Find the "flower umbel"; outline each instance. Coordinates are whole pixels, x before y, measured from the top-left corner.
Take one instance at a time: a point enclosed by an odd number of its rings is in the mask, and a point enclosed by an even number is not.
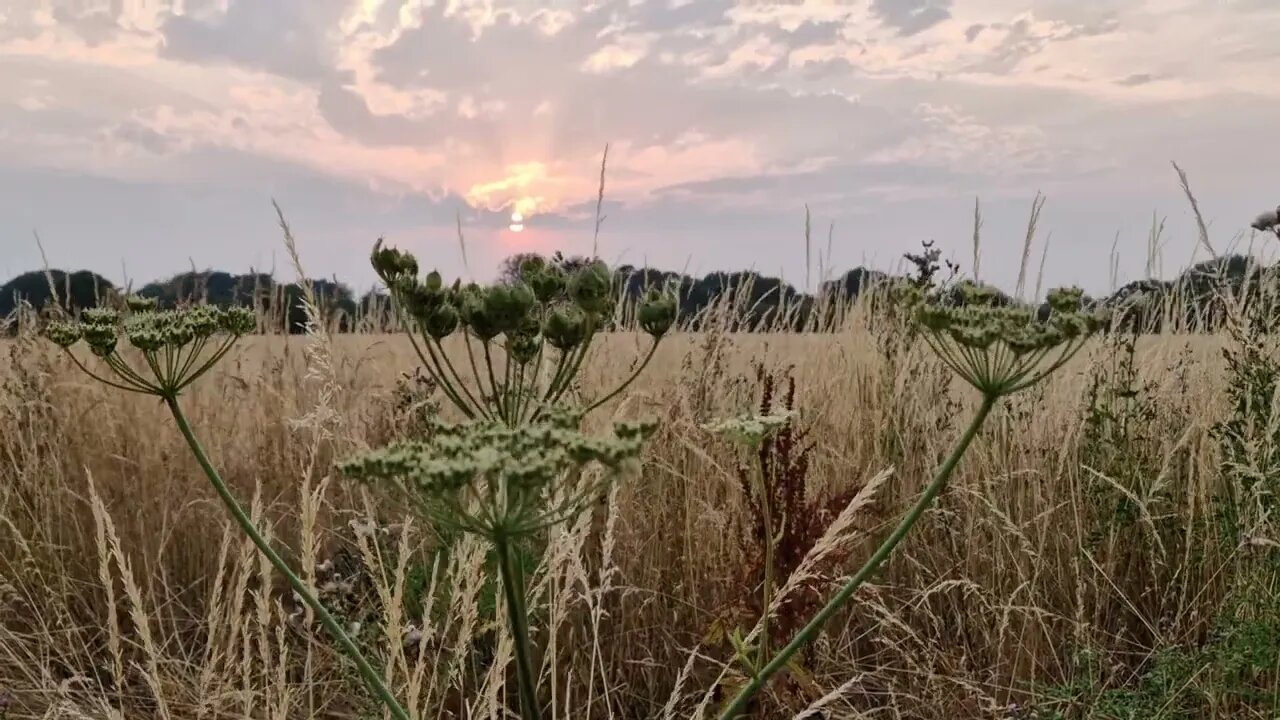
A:
[[[613,437],[586,436],[577,429],[578,415],[559,411],[544,421],[515,429],[496,421],[435,425],[429,440],[397,443],[344,462],[339,467],[348,476],[362,480],[389,482],[398,488],[419,512],[442,525],[491,537],[518,537],[558,523],[580,511],[608,482],[634,464],[654,425],[646,423],[624,423],[616,425]],[[601,482],[586,482],[582,471],[589,465],[599,465],[606,471]]]
[[[383,247],[380,240],[370,256],[376,272],[386,283],[420,360],[450,402],[469,420],[497,420],[511,427],[540,422],[566,398],[584,364],[593,342],[611,319],[613,304],[613,273],[602,261],[592,261],[571,272],[536,255],[522,263],[516,279],[488,287],[457,282],[447,287],[437,271],[419,278],[417,260],[407,252]],[[638,326],[652,339],[648,354],[625,382],[588,405],[591,410],[624,390],[641,372],[674,322],[677,306],[674,297],[654,291],[647,294],[637,309]],[[461,335],[466,362],[458,362],[445,351],[444,342],[452,335]]]
[[[174,397],[211,368],[227,353],[238,339],[255,328],[256,320],[251,310],[244,308],[221,309],[211,306],[199,306],[178,310],[156,311],[154,300],[132,297],[125,302],[131,313],[123,317],[114,309],[96,308],[83,311],[80,323],[52,323],[45,330],[46,337],[64,350],[83,371],[102,382],[115,388],[167,398]],[[111,377],[103,377],[80,361],[72,350],[81,339],[107,368]],[[138,354],[141,362],[132,362],[120,352],[121,336]]]
[[[766,437],[787,425],[796,415],[795,411],[786,410],[763,415],[751,415],[724,419],[719,421],[702,425],[703,429],[718,434],[727,439],[756,449]]]
[[[1104,316],[1081,311],[1083,292],[1076,287],[1051,291],[1048,297],[1049,317],[1040,320],[1031,309],[998,306],[973,293],[964,295],[961,306],[949,306],[936,301],[920,303],[917,309],[917,322],[925,329],[924,338],[935,352],[953,371],[985,395],[999,397],[1019,391],[1040,381],[1067,362],[1103,324]]]

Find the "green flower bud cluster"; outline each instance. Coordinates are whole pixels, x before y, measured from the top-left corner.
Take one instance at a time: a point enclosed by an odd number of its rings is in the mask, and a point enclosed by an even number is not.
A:
[[[408,494],[416,506],[434,520],[455,528],[489,535],[526,533],[559,521],[581,510],[600,487],[574,488],[557,496],[560,482],[576,476],[589,465],[597,464],[614,476],[638,459],[643,443],[655,428],[652,423],[617,423],[613,437],[586,436],[577,429],[579,414],[556,412],[541,422],[518,428],[487,421],[458,424],[436,424],[429,440],[398,443],[340,463],[340,470],[349,477],[367,481],[388,481]]]
[[[374,245],[371,255],[371,263],[376,273],[383,281],[389,285],[393,284],[399,277],[406,275],[412,277],[418,275],[418,267],[416,259],[410,254],[394,249],[382,247],[382,242],[380,238]]]
[[[483,343],[502,337],[519,337],[527,349],[531,337],[554,338],[552,346],[566,351],[585,341],[591,329],[599,329],[612,309],[612,273],[606,264],[597,261],[580,268],[571,275],[539,257],[524,261],[518,281],[485,287],[457,282],[450,287],[445,286],[439,273],[434,271],[421,278],[416,275],[417,262],[411,254],[377,246],[373,254],[374,266],[415,328],[434,340],[441,340],[459,330],[467,330]],[[652,335],[663,335],[671,325],[666,316],[673,316],[674,300],[654,296],[645,301],[643,312],[650,320],[645,330]]]
[[[638,317],[640,328],[653,337],[661,337],[669,331],[677,317],[678,305],[674,296],[651,289],[646,295],[639,308]]]
[[[999,307],[995,292],[972,284],[961,287],[962,304],[950,307],[937,301],[917,303],[916,314],[918,324],[926,331],[925,338],[941,358],[963,378],[982,392],[999,396],[1015,392],[1037,382],[1062,365],[1079,350],[1084,341],[1103,326],[1105,318],[1101,315],[1081,311],[1083,292],[1077,288],[1053,290],[1048,297],[1050,312],[1047,320],[1039,321],[1032,310],[1014,306]]]
[[[206,371],[227,352],[235,340],[256,329],[256,317],[250,309],[237,307],[223,309],[206,305],[171,311],[157,311],[154,299],[135,297],[126,299],[127,316],[109,308],[94,308],[83,311],[79,322],[59,322],[50,324],[44,331],[48,339],[68,352],[82,339],[93,354],[103,360],[117,380],[102,378],[81,364],[82,370],[113,387],[165,397],[174,395]],[[141,352],[146,361],[142,370],[135,369],[117,352],[122,335],[131,347]]]
[[[566,395],[582,367],[591,342],[606,325],[614,310],[613,273],[605,263],[596,260],[570,271],[537,255],[523,261],[515,279],[487,287],[459,281],[447,286],[437,270],[419,278],[417,260],[407,252],[382,247],[379,240],[371,255],[375,271],[385,280],[421,361],[448,399],[470,419],[500,419],[512,427],[540,419]],[[636,312],[640,326],[656,343],[669,332],[675,321],[677,306],[674,298],[654,291],[647,294]],[[442,342],[452,335],[461,334],[467,362],[454,361]],[[557,351],[553,362],[544,362],[546,347]],[[470,378],[458,370],[471,369]],[[634,374],[619,389],[634,380]],[[616,390],[603,398],[615,397]]]

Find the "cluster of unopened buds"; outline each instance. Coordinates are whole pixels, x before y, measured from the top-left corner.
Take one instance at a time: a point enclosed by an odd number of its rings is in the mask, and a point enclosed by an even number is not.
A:
[[[517,281],[484,287],[459,281],[447,286],[436,270],[420,277],[417,260],[409,253],[379,245],[375,245],[371,259],[375,272],[386,283],[422,364],[438,383],[444,395],[469,419],[494,419],[513,426],[537,421],[566,394],[583,363],[594,338],[609,324],[615,305],[612,271],[601,261],[591,261],[571,272],[537,256],[522,263]],[[636,315],[641,329],[653,339],[653,349],[674,324],[677,312],[676,298],[652,289],[640,303]],[[456,333],[464,337],[467,364],[453,360],[441,344]],[[554,367],[542,367],[548,347],[555,351]],[[498,349],[505,357],[495,358]]]
[[[174,397],[211,368],[231,349],[237,339],[256,329],[256,318],[250,309],[238,307],[226,308],[204,305],[175,310],[157,310],[155,299],[136,297],[127,298],[125,313],[109,308],[95,308],[84,310],[78,322],[55,322],[46,327],[46,336],[65,351],[82,370],[101,382],[119,389],[165,397]],[[81,341],[107,367],[112,377],[107,378],[88,368],[70,350]],[[121,352],[121,337],[136,352],[141,363],[131,363]]]

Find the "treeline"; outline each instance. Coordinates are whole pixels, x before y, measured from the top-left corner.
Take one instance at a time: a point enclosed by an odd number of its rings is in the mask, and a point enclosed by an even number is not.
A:
[[[839,327],[842,315],[853,302],[872,288],[907,283],[937,290],[954,284],[959,273],[955,264],[939,262],[939,252],[926,242],[921,253],[905,255],[910,271],[899,276],[859,267],[822,283],[814,294],[805,293],[779,278],[749,271],[709,273],[698,278],[677,272],[623,265],[614,269],[619,297],[638,300],[649,287],[663,288],[678,295],[681,326],[695,330],[710,324],[736,331],[781,330],[803,331]],[[1086,299],[1089,304],[1117,309],[1116,320],[1126,331],[1214,331],[1225,320],[1232,302],[1254,303],[1280,286],[1280,266],[1264,267],[1244,256],[1234,255],[1197,264],[1169,281],[1146,280],[1130,283],[1108,297]],[[298,283],[282,283],[265,273],[234,274],[222,271],[190,271],[141,286],[136,294],[157,299],[163,308],[196,301],[250,307],[259,315],[262,332],[302,332],[308,318],[302,306],[303,290]],[[104,277],[88,271],[39,270],[25,273],[0,286],[0,320],[12,316],[22,304],[39,311],[52,303],[73,312],[101,304],[133,289],[120,288]],[[310,280],[311,289],[332,332],[375,331],[394,327],[395,322],[386,294],[378,288],[359,294],[337,279]],[[500,271],[504,279],[516,278],[524,255],[507,258]],[[570,271],[588,260],[556,254],[550,259]],[[996,290],[1000,303],[1015,304],[1011,296]]]

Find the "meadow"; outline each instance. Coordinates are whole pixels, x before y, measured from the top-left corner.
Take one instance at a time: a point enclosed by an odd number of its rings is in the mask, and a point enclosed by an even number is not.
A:
[[[1225,335],[1096,338],[1066,369],[997,409],[937,504],[885,567],[805,655],[803,672],[775,685],[759,717],[1001,718],[1270,717],[1276,706],[1275,588],[1254,579],[1268,538],[1224,537],[1224,506],[1250,501],[1235,473],[1227,472],[1215,428],[1230,417]],[[724,692],[728,628],[750,623],[759,552],[741,479],[742,456],[700,426],[759,406],[766,375],[777,404],[794,382],[795,436],[785,481],[802,489],[798,504],[814,532],[794,534],[800,555],[823,543],[828,562],[807,590],[822,596],[873,547],[945,454],[974,395],[919,344],[903,347],[856,306],[835,334],[677,334],[664,344],[647,371],[605,415],[658,417],[661,427],[644,452],[642,475],[616,486],[591,512],[551,532],[541,557],[528,557],[536,631],[545,641],[539,684],[556,718],[686,718],[709,712]],[[41,338],[24,334],[2,346],[9,360],[0,407],[0,618],[0,671],[10,717],[379,717],[353,673],[223,514],[160,403],[91,383]],[[385,669],[416,717],[503,717],[511,648],[494,617],[493,583],[481,545],[466,539],[446,545],[377,491],[335,476],[334,459],[404,434],[437,407],[403,335],[322,335],[249,339],[184,397],[187,413],[228,482]],[[638,335],[615,333],[604,342],[583,387],[603,386],[637,362],[644,347]],[[1251,452],[1273,452],[1264,433]]]

